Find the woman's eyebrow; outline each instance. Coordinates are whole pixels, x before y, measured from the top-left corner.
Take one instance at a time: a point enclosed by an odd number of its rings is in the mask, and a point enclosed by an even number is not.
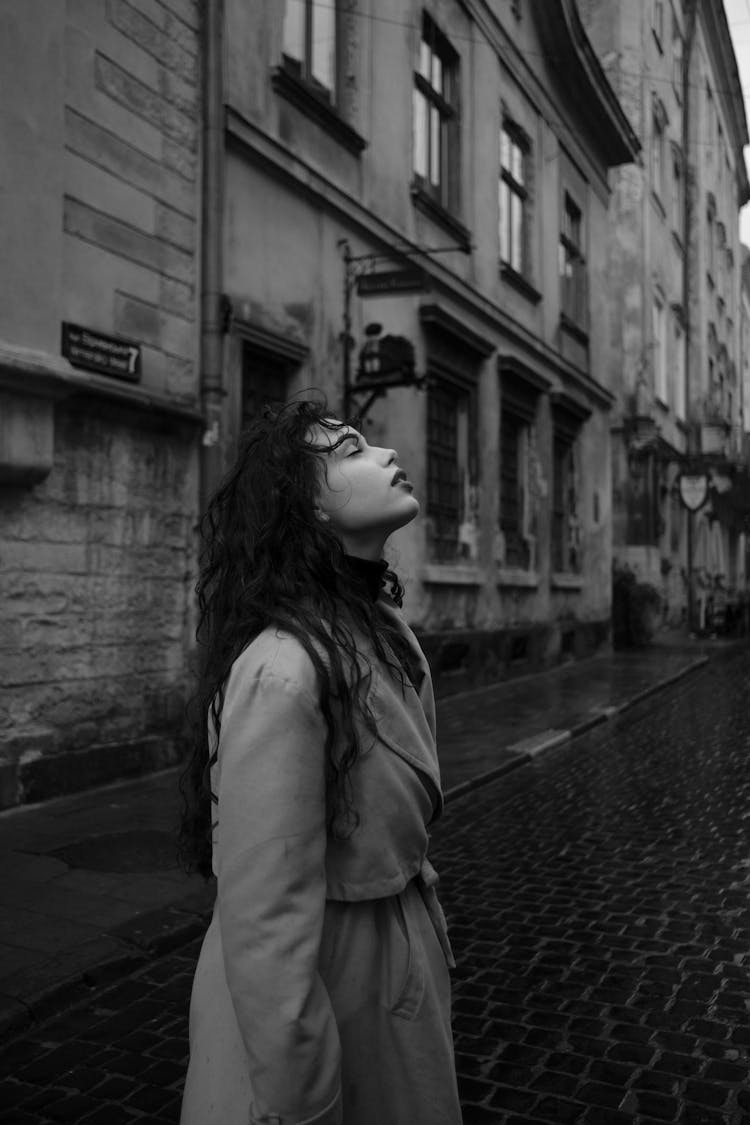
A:
[[[358,444],[361,439],[359,434],[353,433],[348,433],[339,439],[333,448],[336,453],[341,450],[346,442],[352,441]]]

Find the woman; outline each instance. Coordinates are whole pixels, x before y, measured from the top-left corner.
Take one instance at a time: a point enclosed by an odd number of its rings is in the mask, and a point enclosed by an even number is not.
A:
[[[442,801],[434,737],[434,706],[429,670],[417,641],[398,611],[403,588],[381,558],[387,536],[416,517],[420,507],[393,450],[377,448],[311,401],[300,401],[271,412],[246,433],[238,460],[214,498],[203,521],[204,550],[198,590],[206,660],[196,749],[183,782],[187,805],[182,836],[199,870],[217,875],[217,901],[197,966],[190,1009],[190,1060],[180,1122],[189,1125],[461,1125],[450,1026],[449,945],[434,887],[437,877],[426,859],[429,823],[441,813]]]

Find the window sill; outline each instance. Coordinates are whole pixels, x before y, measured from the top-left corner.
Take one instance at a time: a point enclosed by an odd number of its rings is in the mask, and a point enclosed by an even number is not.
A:
[[[583,575],[566,572],[554,572],[551,576],[550,583],[552,589],[569,590],[579,591],[583,589]]]
[[[422,569],[421,578],[425,584],[444,585],[481,586],[485,584],[486,578],[485,574],[475,567],[461,564],[441,563],[425,564]]]
[[[358,157],[367,146],[367,142],[360,134],[344,121],[336,111],[316,94],[309,85],[288,72],[282,65],[272,70],[271,83],[275,92],[293,105],[305,115],[312,120],[350,152]]]
[[[667,213],[664,205],[658,192],[652,188],[651,197],[652,202],[663,220],[665,219]]]
[[[672,232],[672,237],[673,243],[678,253],[682,256],[684,255],[684,248],[683,244],[682,239],[678,232],[673,229]]]
[[[584,346],[588,346],[589,342],[589,333],[581,327],[575,322],[565,313],[561,313],[560,320],[560,326],[562,330],[573,337]]]
[[[537,571],[525,570],[515,567],[506,567],[498,566],[496,573],[496,585],[499,587],[510,587],[530,589],[536,589],[539,585],[539,577]]]
[[[536,305],[541,300],[542,294],[521,274],[512,267],[509,263],[501,261],[500,268],[500,273],[501,279],[515,289],[531,302]]]
[[[414,179],[410,189],[413,202],[415,207],[445,229],[456,241],[463,252],[471,253],[471,236],[469,231],[462,223],[431,196],[421,185],[418,181]]]

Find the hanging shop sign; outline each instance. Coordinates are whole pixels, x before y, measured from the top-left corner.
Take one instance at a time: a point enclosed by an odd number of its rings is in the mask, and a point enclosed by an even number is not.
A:
[[[141,374],[141,345],[122,338],[106,335],[94,330],[67,322],[62,322],[62,354],[74,366],[131,382],[139,382]]]
[[[422,270],[415,268],[402,268],[393,270],[383,270],[359,275],[356,280],[356,286],[357,292],[360,297],[399,293],[423,291],[426,287],[425,275]]]
[[[699,474],[681,474],[679,478],[679,492],[683,505],[691,512],[697,511],[706,501],[708,494],[708,476],[704,473]]]

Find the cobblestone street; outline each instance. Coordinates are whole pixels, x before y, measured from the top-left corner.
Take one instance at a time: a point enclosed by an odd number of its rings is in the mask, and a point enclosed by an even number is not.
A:
[[[750,787],[747,685],[750,657],[736,652],[711,662],[702,671],[618,719],[452,802],[434,832],[432,857],[439,870],[458,963],[455,979],[455,1034],[465,1125],[531,1125],[535,1123],[737,1125],[750,1121]],[[11,1125],[71,1122],[105,1125],[134,1121],[176,1123],[185,1062],[188,994],[198,943],[192,942],[94,997],[90,1004],[21,1035],[2,1055],[1,1120]]]

